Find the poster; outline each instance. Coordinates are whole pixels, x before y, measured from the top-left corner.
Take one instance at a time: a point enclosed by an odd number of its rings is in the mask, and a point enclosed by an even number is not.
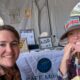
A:
[[[30,45],[35,45],[35,39],[34,30],[32,29],[28,29],[24,30],[21,30],[20,33],[21,38],[26,38],[27,40],[27,44]]]
[[[53,46],[52,42],[52,38],[49,36],[47,37],[40,37],[39,40],[39,44],[41,49],[43,49],[52,48]]]

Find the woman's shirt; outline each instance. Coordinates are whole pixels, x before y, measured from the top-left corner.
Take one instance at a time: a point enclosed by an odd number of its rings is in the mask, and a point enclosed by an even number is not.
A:
[[[70,80],[76,76],[77,75],[76,72],[76,67],[75,58],[73,57],[72,59],[68,61],[68,70],[66,74],[64,75],[62,75],[60,69],[58,72],[58,80]],[[78,75],[80,75],[80,68],[78,68]]]

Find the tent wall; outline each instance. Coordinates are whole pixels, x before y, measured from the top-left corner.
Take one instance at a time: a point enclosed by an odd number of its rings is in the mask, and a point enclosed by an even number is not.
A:
[[[22,28],[23,29],[33,28],[35,31],[36,39],[38,39],[39,35],[43,32],[48,32],[50,36],[51,35],[56,35],[57,38],[59,38],[64,31],[64,24],[68,18],[70,14],[70,12],[72,9],[80,0],[0,0],[0,15],[3,19],[5,24],[9,24],[13,25],[19,32]],[[37,5],[36,3],[37,1]]]

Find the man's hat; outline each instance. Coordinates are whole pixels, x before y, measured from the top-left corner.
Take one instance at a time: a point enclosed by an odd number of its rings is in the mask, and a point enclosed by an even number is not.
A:
[[[69,19],[65,25],[64,27],[65,29],[65,33],[61,36],[60,40],[62,40],[66,38],[67,38],[67,34],[71,31],[76,29],[80,29],[80,1],[73,9],[70,15]]]

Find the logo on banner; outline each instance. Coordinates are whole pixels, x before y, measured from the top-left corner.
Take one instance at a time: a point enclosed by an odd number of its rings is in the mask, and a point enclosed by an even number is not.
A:
[[[37,65],[37,69],[41,72],[44,73],[48,72],[51,68],[52,64],[50,60],[47,58],[43,58],[39,60]]]

